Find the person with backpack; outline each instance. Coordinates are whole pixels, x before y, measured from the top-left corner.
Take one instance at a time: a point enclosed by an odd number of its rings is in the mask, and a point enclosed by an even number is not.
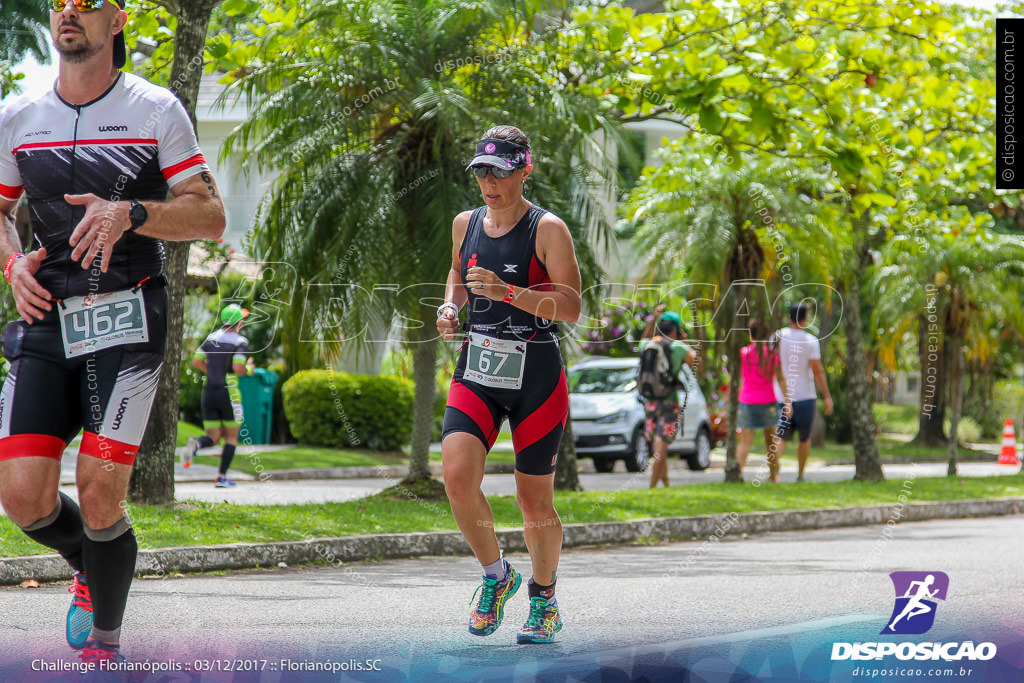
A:
[[[650,488],[656,488],[659,482],[669,485],[667,460],[669,444],[676,439],[680,417],[680,407],[678,389],[683,386],[678,376],[684,362],[693,366],[697,355],[682,339],[682,321],[679,315],[673,312],[663,312],[657,324],[657,333],[651,336],[652,326],[648,327],[640,347],[640,360],[638,374],[638,390],[645,405],[645,437],[652,444],[651,473]]]

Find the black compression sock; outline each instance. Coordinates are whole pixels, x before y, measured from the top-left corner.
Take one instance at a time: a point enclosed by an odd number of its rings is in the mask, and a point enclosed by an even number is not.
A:
[[[110,527],[99,530],[86,529],[83,553],[93,607],[94,630],[109,634],[111,639],[117,640],[122,622],[128,595],[135,569],[138,547],[134,532],[125,518]]]
[[[225,444],[222,451],[219,473],[225,477],[235,454],[236,446],[231,444]]]
[[[22,530],[31,538],[41,544],[57,551],[75,571],[84,571],[83,556],[83,522],[79,506],[75,501],[62,492],[58,492],[58,505],[50,515]]]
[[[201,448],[205,448],[213,446],[215,443],[213,439],[207,435],[203,435],[198,438],[199,446]]]
[[[553,596],[556,583],[554,580],[551,585],[543,585],[536,583],[532,578],[528,584],[528,593],[530,598],[537,597],[542,597],[549,599]]]

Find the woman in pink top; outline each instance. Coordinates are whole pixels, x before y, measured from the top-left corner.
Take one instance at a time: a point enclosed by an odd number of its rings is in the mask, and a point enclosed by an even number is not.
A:
[[[740,350],[742,383],[739,396],[739,407],[736,426],[741,430],[736,456],[740,469],[744,467],[752,445],[755,429],[763,430],[769,467],[770,481],[777,481],[778,469],[774,439],[774,433],[779,419],[778,408],[773,386],[773,376],[777,379],[784,396],[788,397],[788,392],[780,365],[778,351],[767,342],[767,326],[754,321],[749,328],[751,343]],[[791,412],[791,404],[787,398],[784,409],[788,416]]]

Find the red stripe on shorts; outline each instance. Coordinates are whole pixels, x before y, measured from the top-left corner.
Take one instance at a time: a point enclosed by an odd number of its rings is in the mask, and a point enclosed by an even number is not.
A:
[[[79,453],[124,465],[133,465],[140,446],[117,441],[89,432],[84,432]]]
[[[562,368],[558,384],[553,392],[539,408],[521,422],[513,433],[513,441],[514,449],[517,453],[535,443],[547,435],[559,424],[564,425],[569,408],[566,375]]]
[[[52,435],[30,434],[17,434],[0,439],[0,460],[4,460],[22,457],[45,457],[59,460],[65,448],[65,442],[60,438]]]
[[[494,445],[497,435],[493,415],[483,400],[468,388],[460,383],[453,383],[450,388],[448,400],[448,405],[466,414],[481,430],[486,436],[489,448]]]

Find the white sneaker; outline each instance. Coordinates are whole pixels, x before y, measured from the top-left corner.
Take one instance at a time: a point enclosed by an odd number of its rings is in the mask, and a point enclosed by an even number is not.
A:
[[[188,439],[186,444],[180,454],[181,465],[185,468],[189,468],[199,447],[200,439],[193,436]]]

